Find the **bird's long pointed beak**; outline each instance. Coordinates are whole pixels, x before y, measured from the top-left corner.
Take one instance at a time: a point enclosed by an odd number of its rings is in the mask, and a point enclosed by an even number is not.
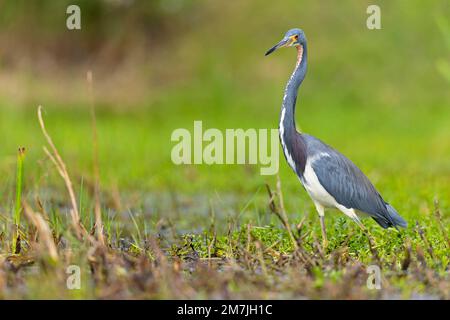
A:
[[[281,47],[283,47],[287,45],[290,39],[288,38],[283,38],[280,42],[268,50],[265,54],[265,56],[266,56],[270,54],[276,50]]]

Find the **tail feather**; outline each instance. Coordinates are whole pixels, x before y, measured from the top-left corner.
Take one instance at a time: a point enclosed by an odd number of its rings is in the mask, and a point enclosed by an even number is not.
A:
[[[383,228],[386,229],[388,228],[393,225],[386,219],[387,218],[376,216],[371,217]]]
[[[386,208],[387,208],[390,219],[392,222],[394,226],[394,227],[399,226],[403,228],[405,228],[407,227],[407,223],[398,213],[390,204],[386,203]]]
[[[407,223],[390,204],[386,203],[385,203],[387,211],[387,214],[372,217],[379,225],[385,229],[391,227],[395,227],[395,229],[398,225],[399,227],[406,228],[407,227]]]

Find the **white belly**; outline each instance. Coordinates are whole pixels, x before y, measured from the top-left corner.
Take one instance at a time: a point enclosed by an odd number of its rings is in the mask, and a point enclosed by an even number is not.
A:
[[[330,156],[325,153],[321,153],[307,160],[303,176],[300,180],[308,193],[317,206],[317,204],[323,207],[336,208],[355,221],[359,222],[359,217],[358,219],[357,212],[352,208],[348,208],[338,203],[333,196],[329,194],[326,190],[321,184],[315,172],[311,165],[314,161],[322,157]]]
[[[334,207],[338,209],[339,205],[334,198],[334,197],[329,194],[326,190],[320,183],[311,165],[311,161],[308,160],[306,164],[303,176],[300,180],[313,201],[318,203],[325,207]]]

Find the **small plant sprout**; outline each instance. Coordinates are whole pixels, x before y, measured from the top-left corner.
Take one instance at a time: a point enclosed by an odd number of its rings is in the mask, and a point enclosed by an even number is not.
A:
[[[15,254],[20,252],[20,223],[22,207],[21,202],[22,197],[23,179],[23,166],[25,154],[25,147],[19,147],[17,157],[17,162],[16,185],[16,193],[14,214],[13,218],[14,222],[14,227],[15,231],[13,236],[12,245],[12,253]]]

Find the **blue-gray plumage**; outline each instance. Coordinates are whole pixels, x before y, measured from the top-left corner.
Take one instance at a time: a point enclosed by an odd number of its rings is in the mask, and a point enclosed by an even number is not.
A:
[[[385,201],[369,180],[357,166],[342,154],[313,136],[297,132],[295,122],[295,109],[298,90],[306,74],[307,64],[307,50],[306,39],[303,31],[299,29],[293,29],[288,31],[283,39],[276,45],[266,52],[266,56],[281,47],[297,47],[297,63],[293,73],[286,87],[281,111],[279,128],[280,140],[286,160],[298,177],[313,201],[319,214],[324,242],[326,243],[326,233],[324,219],[324,209],[328,207],[337,208],[363,227],[358,217],[360,213],[366,214],[373,218],[376,222],[384,228],[400,226],[406,227],[406,223],[393,207]]]
[[[340,153],[316,138],[309,135],[304,134],[303,137],[306,142],[307,148],[307,157],[309,158],[321,153],[328,155],[321,157],[311,165],[319,181],[328,193],[333,196],[338,203],[348,208],[353,208],[361,212],[369,214],[373,218],[384,228],[398,225],[402,227],[406,227],[406,223],[398,214],[393,207],[384,201],[382,197],[361,170],[350,160]]]

